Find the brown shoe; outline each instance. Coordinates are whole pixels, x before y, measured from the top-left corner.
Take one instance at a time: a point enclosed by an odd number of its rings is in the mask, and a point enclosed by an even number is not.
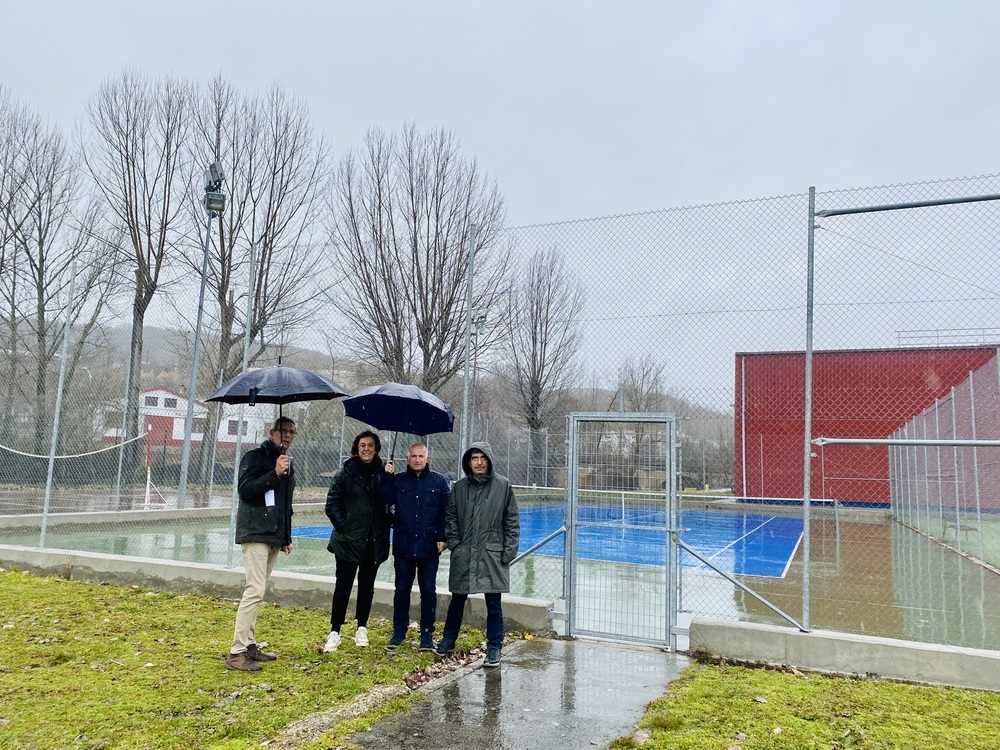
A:
[[[231,653],[226,656],[226,668],[233,670],[253,672],[262,670],[262,666],[251,658],[247,650],[234,654]]]
[[[248,645],[247,649],[247,653],[252,660],[259,662],[265,662],[277,660],[277,656],[275,653],[265,652],[260,649],[257,644],[253,643]]]

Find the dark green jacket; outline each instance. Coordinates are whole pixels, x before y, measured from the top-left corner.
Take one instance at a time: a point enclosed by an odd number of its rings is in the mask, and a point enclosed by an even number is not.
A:
[[[384,562],[389,556],[389,522],[384,502],[379,498],[379,484],[386,479],[383,462],[377,456],[372,463],[376,465],[374,472],[369,475],[361,470],[362,462],[358,457],[352,455],[334,477],[326,501],[325,511],[334,528],[327,549],[339,558],[354,564],[359,564],[368,540],[373,541],[376,563]]]
[[[453,593],[501,593],[509,591],[509,564],[517,554],[519,542],[519,512],[511,484],[507,478],[493,473],[492,450],[487,442],[472,443],[463,456],[462,464],[466,477],[458,481],[453,488],[445,516],[446,538],[450,553],[449,589]],[[489,460],[489,470],[483,482],[474,479],[469,463],[469,456],[474,449],[484,452]]]
[[[279,477],[274,471],[277,459],[282,451],[269,437],[258,447],[248,451],[241,459],[238,484],[239,502],[237,512],[235,541],[239,544],[253,542],[282,546],[291,544],[292,497],[295,485],[294,466],[287,475]],[[264,500],[267,490],[274,490],[274,506],[267,506]]]

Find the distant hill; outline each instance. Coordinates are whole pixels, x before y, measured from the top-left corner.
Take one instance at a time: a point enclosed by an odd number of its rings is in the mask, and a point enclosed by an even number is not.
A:
[[[146,325],[144,329],[142,375],[143,386],[162,386],[185,394],[189,384],[193,353],[191,332]],[[339,356],[334,362],[328,353],[300,347],[286,347],[282,353],[282,364],[318,371],[331,377],[346,388],[352,389],[374,381],[369,367],[355,360]],[[117,326],[106,331],[107,355],[112,366],[124,368],[127,362],[130,332],[128,326]],[[253,365],[257,368],[277,365],[278,353],[276,349],[268,352]],[[203,364],[211,361],[214,354],[212,337],[206,337],[201,354]]]

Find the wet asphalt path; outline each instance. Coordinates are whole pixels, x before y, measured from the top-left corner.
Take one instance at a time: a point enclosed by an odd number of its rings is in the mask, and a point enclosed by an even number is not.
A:
[[[647,704],[664,693],[666,686],[691,662],[687,657],[655,649],[581,640],[554,640],[538,638],[506,647],[501,668],[492,671],[474,667],[441,679],[428,692],[428,698],[410,711],[381,721],[369,730],[352,736],[349,740],[361,748],[420,750],[458,748],[497,750],[604,748],[615,738],[632,733]]]

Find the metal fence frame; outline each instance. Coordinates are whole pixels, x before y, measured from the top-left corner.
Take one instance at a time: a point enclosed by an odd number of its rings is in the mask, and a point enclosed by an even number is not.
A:
[[[675,415],[664,413],[630,413],[574,412],[567,416],[567,441],[566,521],[568,526],[565,550],[566,627],[569,635],[585,635],[621,639],[623,635],[582,629],[577,623],[576,613],[579,602],[577,594],[578,576],[578,514],[580,490],[580,427],[588,423],[663,425],[667,440],[663,498],[665,502],[665,532],[666,588],[664,600],[665,627],[662,640],[653,641],[665,645],[671,650],[676,650],[679,573],[678,550],[674,534],[677,524],[676,474],[677,440]]]
[[[804,420],[805,424],[803,463],[803,517],[804,527],[803,550],[803,597],[802,629],[806,631],[810,630],[810,594],[809,590],[811,487],[811,461],[813,440],[812,431],[813,361],[815,294],[816,219],[852,215],[901,211],[933,207],[1000,201],[1000,194],[986,194],[852,207],[845,207],[816,210],[816,188],[811,186],[809,191],[806,299]],[[877,443],[866,441],[858,444],[893,444],[887,442]],[[823,444],[836,444],[830,440],[826,440]],[[938,443],[923,443],[929,445]]]
[[[813,398],[813,377],[814,333],[819,333],[819,340],[823,338],[822,327],[816,331],[816,292],[831,289],[832,279],[817,271],[817,259],[822,263],[824,259],[824,242],[821,234],[817,235],[817,229],[833,227],[837,216],[878,213],[890,217],[902,213],[918,214],[924,209],[945,206],[959,207],[965,204],[993,202],[1000,200],[996,188],[1000,183],[1000,177],[993,175],[979,178],[963,178],[941,188],[943,181],[923,183],[905,186],[892,186],[817,194],[814,188],[810,188],[808,195],[787,196],[753,201],[744,201],[714,206],[699,206],[615,217],[606,217],[530,227],[517,227],[507,230],[513,239],[522,242],[525,248],[557,244],[577,252],[576,262],[598,256],[590,254],[605,251],[609,255],[634,249],[636,258],[645,258],[644,253],[649,253],[649,257],[666,257],[666,251],[673,251],[678,259],[685,259],[684,270],[690,274],[684,278],[684,283],[697,292],[706,290],[704,298],[711,299],[712,283],[719,282],[721,286],[736,280],[742,282],[741,268],[734,271],[728,253],[731,249],[734,256],[742,251],[751,264],[745,267],[750,271],[755,271],[763,278],[769,275],[768,263],[787,265],[790,258],[798,265],[802,260],[803,240],[806,240],[805,311],[804,353],[805,363],[805,397],[800,409],[797,401],[795,406],[796,418],[801,414],[805,427],[803,437],[801,461],[798,454],[799,436],[797,424],[791,438],[795,442],[795,451],[788,451],[788,462],[782,468],[791,468],[797,473],[801,465],[803,484],[801,508],[804,528],[800,558],[803,565],[801,590],[796,598],[802,601],[802,614],[797,623],[794,614],[786,615],[782,610],[792,611],[787,598],[783,607],[771,608],[801,630],[808,630],[813,626],[810,603],[816,601],[811,585],[816,583],[822,571],[811,567],[823,568],[823,552],[821,548],[812,549],[812,534],[815,528],[822,528],[814,522],[823,522],[819,503],[813,496],[811,484],[812,474],[811,462],[813,448],[817,446],[854,443],[868,445],[891,444],[885,441],[839,438],[813,438],[814,403]],[[647,341],[651,351],[676,349],[675,360],[684,358],[693,359],[700,353],[696,349],[680,347],[681,342],[689,342],[700,334],[706,337],[705,341],[698,341],[713,358],[711,364],[705,364],[706,376],[716,377],[723,368],[718,363],[717,352],[735,340],[748,351],[777,347],[780,352],[794,347],[796,351],[802,342],[801,309],[801,298],[798,293],[801,288],[802,278],[797,265],[795,274],[788,274],[794,280],[783,286],[763,284],[755,289],[756,294],[772,292],[783,293],[792,297],[790,305],[773,305],[769,310],[767,305],[740,305],[745,298],[736,296],[729,298],[735,304],[698,306],[690,304],[693,297],[685,297],[675,307],[667,304],[655,309],[653,304],[633,317],[630,309],[602,309],[613,305],[597,305],[600,309],[593,313],[589,322],[599,332],[594,335],[608,349],[598,353],[607,355],[608,362],[613,362],[638,341]],[[106,492],[105,486],[93,481],[92,486],[58,486],[58,464],[54,479],[51,468],[59,448],[58,431],[54,429],[51,435],[46,432],[46,438],[51,438],[51,455],[35,459],[32,479],[25,484],[25,495],[29,494],[33,513],[37,513],[36,508],[41,508],[41,532],[36,538],[42,547],[52,544],[45,536],[51,511],[67,511],[66,507],[53,506],[53,501],[63,494],[78,488],[81,494]],[[507,473],[517,473],[510,479],[519,481],[523,478],[531,490],[539,455],[534,456],[520,445],[522,433],[515,433],[512,415],[494,409],[490,417],[470,415],[470,427],[476,426],[476,438],[491,431],[500,465],[503,465],[504,450],[503,439],[507,440]],[[948,445],[954,445],[955,450],[961,450],[965,447],[995,449],[998,441],[963,441],[957,443],[934,441],[921,443],[913,441],[930,440],[931,426],[926,424],[922,429],[915,428],[913,434],[904,434],[900,439],[909,441],[895,444],[896,448],[912,448],[906,455],[900,453],[889,465],[890,476],[901,476],[904,469],[922,471],[935,461],[934,452]],[[92,395],[84,394],[78,405],[63,397],[61,385],[62,369],[68,359],[64,354],[60,363],[60,392],[55,394],[56,408],[52,413],[50,401],[49,408],[58,427],[60,415],[64,417],[61,428],[65,434],[72,434],[72,430],[89,421],[89,413],[84,415],[83,404],[91,404]],[[569,479],[561,482],[559,478],[563,465],[561,453],[563,435],[557,433],[553,427],[553,434],[544,440],[546,455],[541,460],[545,463],[544,478],[538,484],[571,486]],[[683,288],[679,286],[672,289],[655,288],[651,291],[637,284],[634,289],[627,286],[613,287],[609,282],[606,293],[608,299],[618,294],[634,294],[636,301],[659,301],[659,295],[669,299],[671,293]],[[976,234],[977,247],[991,246],[998,233],[995,219],[990,213],[988,219],[985,206],[977,212],[957,213],[958,217],[972,216],[975,221],[983,222],[985,232]],[[883,227],[891,241],[922,242],[924,238],[912,230],[916,223],[907,223],[900,219],[898,224],[887,224]],[[841,340],[859,340],[859,348],[869,341],[878,340],[872,331],[877,329],[879,334],[883,333],[889,318],[883,318],[870,328],[861,323],[857,331]],[[673,404],[668,402],[649,410],[658,413],[674,413],[677,419],[675,437],[679,443],[681,428],[687,434],[689,425],[696,424],[683,420],[699,418],[673,408]],[[646,316],[667,321],[656,326],[661,338],[643,337],[643,326],[628,322]],[[683,463],[675,469],[673,488],[674,493],[683,492],[684,460],[690,458],[686,447],[682,459],[678,454],[682,450],[678,444],[676,453],[672,452],[672,458]],[[957,262],[964,257],[962,242],[963,237],[959,236],[941,254],[945,261]],[[109,519],[116,512],[132,506],[116,503],[108,507],[100,506],[95,502],[81,501],[80,510],[108,511]],[[129,493],[141,500],[141,488],[136,485],[123,487],[109,480],[112,500],[117,492]],[[932,196],[938,192],[945,197],[911,201],[879,202],[884,195],[906,198],[915,195]],[[127,514],[120,514],[108,522],[108,529],[129,529],[129,518]],[[711,446],[711,437],[693,432],[691,437],[700,444],[701,460],[704,467],[706,445]],[[733,336],[708,339],[717,329],[724,329],[728,319],[736,330]],[[919,528],[919,518],[906,516],[907,511],[900,512],[898,521]],[[321,436],[317,435],[317,440],[335,441],[336,427],[332,426]],[[718,387],[719,398],[714,391],[710,400],[713,408],[717,408],[721,398],[726,395],[724,387]],[[49,475],[44,487],[44,500],[41,499],[43,489],[41,479],[44,474],[42,460],[48,459]],[[101,481],[106,476],[114,477],[114,469],[109,458],[107,471],[101,464]],[[579,411],[583,414],[598,414],[603,421],[612,418],[613,414],[596,411]],[[962,235],[961,226],[949,225],[943,229],[955,235]],[[724,403],[719,413],[711,417],[724,427]],[[817,200],[844,207],[823,209],[817,208]],[[71,292],[66,303],[66,318],[70,316],[74,300]],[[702,276],[696,272],[704,270],[700,267],[690,268],[692,258],[696,258],[694,265],[702,264],[710,271]],[[947,190],[967,192],[964,196],[946,197]],[[603,403],[598,404],[596,399],[587,405],[601,407],[609,405],[605,394]],[[12,483],[18,481],[16,473],[12,473],[2,480]],[[959,539],[956,544],[960,553],[971,551],[963,548],[964,539]],[[808,225],[802,226],[803,208],[808,211]],[[892,293],[881,290],[890,301],[900,301]],[[341,424],[340,439],[343,444],[343,422],[338,413],[336,421]],[[751,590],[754,586],[746,587],[736,581],[737,586],[755,596]],[[833,513],[838,514],[841,508],[833,497]],[[230,545],[228,565],[238,564],[233,562],[232,545]],[[914,335],[913,326],[906,326],[907,337]],[[968,308],[960,308],[957,316],[968,315]],[[744,452],[748,449],[745,439],[738,442]],[[27,420],[30,415],[26,408],[19,416]],[[8,441],[22,449],[30,440],[22,443]],[[817,627],[829,627],[821,618],[817,623]],[[99,444],[100,429],[96,430],[95,444]],[[837,515],[837,534],[839,543],[840,521]],[[55,363],[50,363],[50,373],[56,371]],[[675,540],[679,548],[683,545],[683,538]],[[848,205],[853,201],[867,204],[855,206]],[[633,261],[633,256],[624,256],[628,264]],[[42,453],[46,448],[38,446],[35,453]],[[450,463],[450,458],[439,465],[443,468]],[[873,564],[884,564],[884,560],[880,557]],[[119,449],[113,457],[123,455],[124,451]],[[974,458],[972,469],[978,469],[978,463]],[[966,331],[971,329],[941,329],[940,330]],[[621,277],[627,280],[637,278],[642,281],[642,277]],[[110,383],[112,376],[108,373],[105,382]],[[336,449],[335,444],[328,452],[333,455]],[[825,458],[821,452],[818,468]],[[932,242],[924,246],[933,251]],[[590,357],[594,361],[600,363],[600,357]],[[705,472],[703,467],[701,472],[703,485]],[[719,230],[722,223],[726,223],[725,230]],[[695,393],[698,386],[693,386],[690,392]],[[946,434],[945,426],[942,422],[942,434]],[[695,397],[690,402],[700,405]],[[67,327],[65,333],[71,335],[72,331]],[[512,440],[514,456],[510,456]],[[937,280],[930,274],[930,283]],[[708,394],[706,388],[698,394]],[[990,435],[989,431],[983,430],[982,434]],[[691,476],[692,484],[698,476]],[[728,223],[719,221],[724,216]],[[568,546],[572,535],[567,535]],[[823,218],[823,227],[817,222]],[[709,344],[715,347],[709,353]],[[796,378],[797,384],[802,384],[802,380]],[[228,453],[223,462],[229,462]],[[796,507],[788,513],[798,512]],[[635,413],[635,409],[628,407],[630,412]],[[755,250],[760,254],[750,256]],[[713,380],[712,389],[718,385]],[[774,312],[780,308],[781,315]],[[642,296],[648,293],[649,300]],[[300,439],[299,446],[306,442]],[[80,387],[86,383],[75,383]],[[797,502],[800,498],[789,498]],[[226,510],[231,508],[227,501]],[[696,335],[689,335],[693,329]],[[18,441],[24,436],[17,435]],[[607,408],[615,408],[614,403]],[[731,420],[728,426],[732,431]],[[500,421],[510,418],[509,422]]]

